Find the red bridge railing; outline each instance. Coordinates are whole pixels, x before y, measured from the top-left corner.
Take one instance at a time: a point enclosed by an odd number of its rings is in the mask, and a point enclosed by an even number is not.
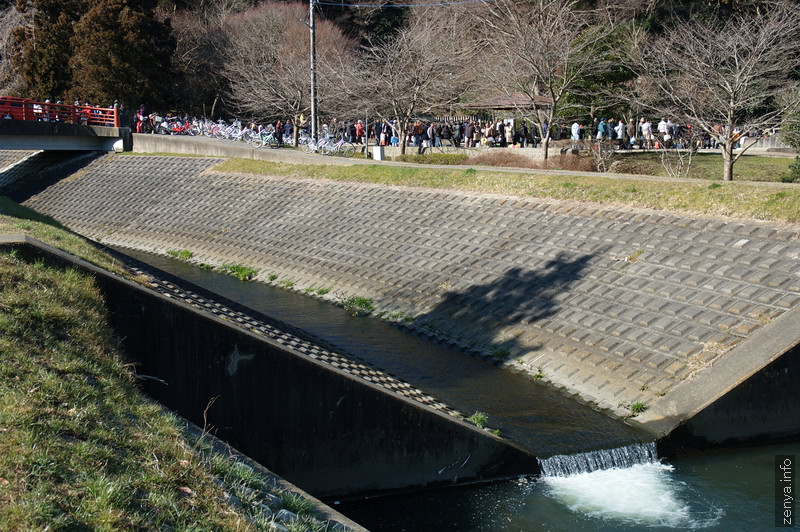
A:
[[[101,126],[120,127],[118,108],[104,108],[91,106],[69,105],[40,102],[28,99],[0,96],[0,119],[9,119],[35,121],[62,122],[66,123]]]

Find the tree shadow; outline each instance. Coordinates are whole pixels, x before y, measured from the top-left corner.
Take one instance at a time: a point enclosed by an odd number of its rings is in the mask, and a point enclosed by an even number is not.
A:
[[[592,258],[604,252],[599,250],[593,254],[573,255],[567,252],[562,252],[535,271],[516,266],[509,270],[498,279],[486,284],[476,285],[464,291],[451,292],[444,296],[443,301],[430,311],[417,318],[416,324],[434,334],[443,334],[469,348],[494,355],[498,362],[507,359],[509,355],[542,347],[527,343],[523,346],[516,335],[501,339],[497,339],[497,333],[506,328],[534,323],[552,317],[562,309],[562,302],[571,285],[583,278],[586,269]]]

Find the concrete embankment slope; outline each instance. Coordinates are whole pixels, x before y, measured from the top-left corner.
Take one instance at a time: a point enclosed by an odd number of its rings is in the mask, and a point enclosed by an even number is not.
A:
[[[524,198],[244,175],[224,175],[211,170],[217,159],[105,156],[29,198],[22,188],[16,193],[24,203],[89,237],[110,244],[163,253],[171,249],[191,249],[196,260],[209,263],[236,262],[260,268],[259,280],[294,281],[294,288],[333,287],[333,293],[371,297],[379,310],[415,316],[415,328],[526,371],[543,374],[546,380],[621,416],[637,401],[649,407],[636,419],[656,434],[665,434],[711,405],[720,412],[737,412],[728,428],[684,427],[693,436],[712,442],[800,433],[800,415],[794,407],[798,396],[798,320],[800,297],[800,234],[796,228],[690,217],[664,213]],[[727,404],[719,399],[741,384],[751,387],[746,415],[737,401]],[[782,402],[775,403],[769,394],[780,390]],[[778,362],[769,377],[761,369]]]

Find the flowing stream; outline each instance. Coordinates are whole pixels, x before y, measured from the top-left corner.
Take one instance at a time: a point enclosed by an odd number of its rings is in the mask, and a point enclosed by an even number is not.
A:
[[[487,426],[501,430],[502,435],[531,450],[537,456],[568,454],[602,448],[612,448],[647,440],[649,436],[571,399],[520,374],[498,368],[469,355],[403,331],[392,325],[376,319],[350,316],[341,308],[295,292],[258,283],[242,282],[231,276],[210,271],[170,258],[121,249],[125,254],[208,291],[303,330],[404,380],[469,416],[478,411],[489,414]]]
[[[351,317],[341,309],[294,292],[255,283],[243,283],[230,276],[210,272],[173,259],[127,250],[121,252],[254,310],[304,330],[403,379],[467,414],[479,410],[488,413],[490,426],[500,429],[503,435],[547,458],[541,459],[542,476],[492,484],[436,490],[341,504],[329,500],[342,512],[373,531],[528,531],[721,530],[765,530],[773,528],[773,462],[775,454],[800,454],[799,442],[715,451],[666,461],[657,459],[654,445],[638,432],[521,375],[499,369],[467,355],[404,332],[379,320]]]

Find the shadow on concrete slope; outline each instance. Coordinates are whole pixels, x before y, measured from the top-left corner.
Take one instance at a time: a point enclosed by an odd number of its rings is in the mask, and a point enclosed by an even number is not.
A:
[[[444,296],[443,301],[429,312],[418,317],[417,323],[434,333],[443,332],[450,336],[458,337],[469,346],[477,348],[483,347],[496,354],[498,359],[538,347],[527,344],[523,347],[519,344],[517,335],[498,339],[497,334],[501,329],[533,323],[553,316],[561,310],[561,301],[568,295],[571,285],[582,278],[590,261],[597,254],[586,254],[570,257],[568,253],[560,253],[538,270],[529,270],[519,267],[508,270],[501,278],[483,285],[477,285],[465,291],[451,292]]]
[[[74,174],[105,153],[101,151],[78,152],[74,151],[54,151],[38,152],[14,165],[5,168],[0,174],[0,194],[7,196],[17,203],[21,203],[41,192],[57,182]]]

